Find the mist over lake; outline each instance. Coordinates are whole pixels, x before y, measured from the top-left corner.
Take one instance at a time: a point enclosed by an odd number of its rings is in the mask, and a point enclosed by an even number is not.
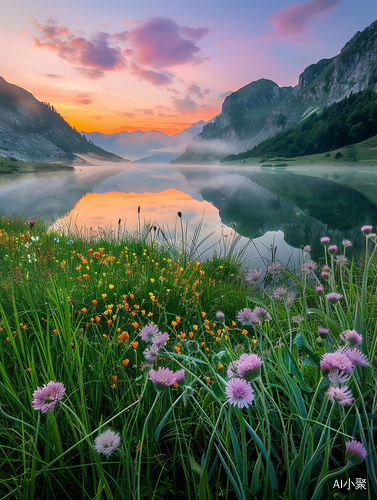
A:
[[[248,266],[261,266],[271,258],[271,248],[277,246],[276,257],[283,262],[298,263],[299,250],[306,245],[311,245],[313,258],[319,258],[322,251],[320,237],[328,235],[339,244],[345,238],[356,242],[352,250],[357,253],[363,243],[357,241],[358,229],[364,224],[373,223],[377,218],[376,171],[367,167],[326,167],[280,168],[200,166],[145,165],[128,163],[122,164],[105,164],[89,167],[77,167],[59,172],[51,172],[20,174],[3,174],[0,179],[0,213],[16,216],[44,218],[47,223],[56,221],[60,227],[83,226],[94,233],[99,228],[112,230],[114,235],[120,230],[134,231],[146,226],[160,227],[171,239],[182,237],[181,221],[177,214],[182,212],[182,222],[191,238],[196,227],[203,221],[200,239],[215,232],[203,245],[203,249],[215,244],[226,234],[229,239],[234,231],[242,236],[240,247],[252,239],[247,251]]]

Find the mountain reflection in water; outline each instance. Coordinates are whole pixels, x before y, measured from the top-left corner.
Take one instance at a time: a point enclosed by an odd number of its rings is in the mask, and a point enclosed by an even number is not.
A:
[[[324,254],[320,239],[323,235],[329,235],[338,246],[345,237],[355,243],[351,248],[352,252],[359,252],[364,242],[359,228],[363,225],[377,222],[377,175],[373,169],[349,167],[310,167],[272,171],[265,168],[256,167],[144,165],[128,163],[123,165],[112,165],[76,168],[70,171],[34,174],[0,174],[0,211],[16,217],[21,214],[25,217],[43,216],[46,220],[56,219],[67,220],[67,215],[89,227],[117,225],[119,219],[126,222],[127,230],[134,231],[138,222],[137,206],[141,207],[141,223],[156,221],[161,227],[165,225],[171,230],[177,223],[177,211],[182,212],[184,222],[188,221],[191,236],[204,213],[204,222],[201,237],[215,230],[218,240],[224,230],[221,225],[232,227],[246,238],[255,237],[254,241],[267,248],[262,254],[267,256],[269,247],[276,244],[284,262],[289,258],[289,252],[309,244],[312,248],[311,258],[317,259]]]

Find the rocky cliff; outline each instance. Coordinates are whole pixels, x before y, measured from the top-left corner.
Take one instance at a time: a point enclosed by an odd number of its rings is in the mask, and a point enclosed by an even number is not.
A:
[[[352,94],[373,86],[377,92],[377,20],[363,31],[358,33],[344,46],[339,55],[331,59],[324,59],[307,67],[299,76],[297,87],[280,87],[273,81],[262,79],[251,83],[228,96],[223,104],[221,113],[203,128],[202,132],[190,142],[184,154],[173,163],[193,162],[195,163],[221,159],[227,154],[238,153],[252,148],[264,140],[303,120],[312,114],[320,112],[325,107],[341,100]]]

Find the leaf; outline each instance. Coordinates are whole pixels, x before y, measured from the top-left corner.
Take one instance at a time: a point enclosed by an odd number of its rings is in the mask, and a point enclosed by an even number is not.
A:
[[[309,348],[304,340],[301,331],[295,338],[293,342],[295,344],[311,358],[318,367],[320,363],[320,357]]]
[[[262,454],[259,454],[257,461],[254,467],[252,480],[250,488],[253,495],[256,495],[259,491],[261,487],[261,482],[259,482],[259,476],[261,464]]]
[[[200,466],[196,461],[194,457],[190,452],[189,455],[189,462],[191,467],[193,471],[200,475],[201,475],[202,470]]]
[[[313,314],[319,318],[326,324],[327,324],[331,332],[335,338],[339,337],[342,331],[340,326],[331,318],[324,313],[324,312],[320,310],[315,308],[308,309],[308,314]]]

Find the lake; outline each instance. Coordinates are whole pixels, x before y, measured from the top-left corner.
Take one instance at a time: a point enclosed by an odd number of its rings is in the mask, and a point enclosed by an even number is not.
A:
[[[115,236],[124,231],[149,231],[150,236],[162,239],[162,234],[173,239],[190,240],[202,220],[202,225],[199,240],[213,233],[197,250],[195,258],[203,258],[213,251],[224,252],[238,234],[242,235],[238,243],[237,249],[247,246],[244,257],[247,268],[263,268],[271,257],[271,250],[276,251],[276,258],[294,267],[300,264],[302,257],[301,247],[309,244],[312,250],[309,257],[318,260],[324,253],[319,239],[326,234],[340,247],[343,239],[349,239],[354,243],[350,250],[356,254],[361,251],[364,241],[359,228],[366,224],[376,225],[377,219],[377,168],[364,166],[340,167],[285,167],[182,165],[146,165],[128,162],[123,164],[105,164],[77,167],[71,170],[22,174],[0,174],[0,213],[31,218],[41,217],[62,227],[84,226],[87,236],[93,238],[100,230]]]

